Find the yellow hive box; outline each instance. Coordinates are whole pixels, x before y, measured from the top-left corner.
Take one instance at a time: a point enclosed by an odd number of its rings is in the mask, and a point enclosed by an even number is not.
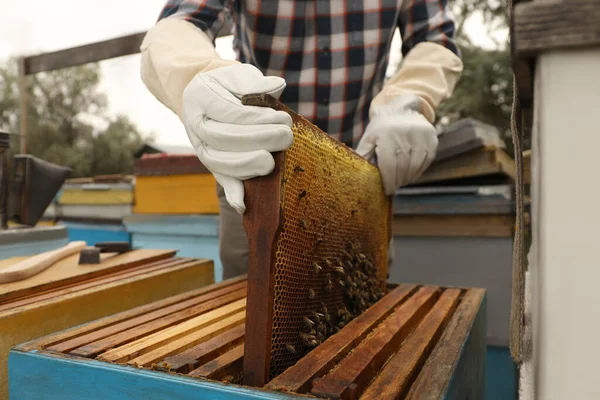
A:
[[[216,192],[216,179],[209,173],[201,173],[199,174],[182,174],[155,176],[140,176],[136,177],[134,213],[145,214],[219,214],[218,200]]]
[[[7,374],[7,360],[10,349],[18,344],[110,315],[214,283],[213,262],[209,260],[174,257],[175,252],[168,250],[144,250],[133,251],[119,255],[103,254],[101,265],[78,265],[78,254],[64,259],[42,272],[26,280],[0,285],[0,399],[8,399]],[[20,257],[0,261],[0,269],[26,258]]]

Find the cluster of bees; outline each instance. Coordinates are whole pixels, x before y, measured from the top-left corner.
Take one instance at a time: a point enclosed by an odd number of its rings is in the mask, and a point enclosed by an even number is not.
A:
[[[342,289],[344,301],[331,315],[325,304],[321,301],[319,309],[302,318],[302,328],[298,335],[304,349],[310,350],[319,345],[331,335],[336,333],[354,318],[360,314],[380,299],[384,294],[377,273],[377,269],[365,254],[361,253],[359,244],[355,242],[349,242],[346,247],[341,257],[337,259],[326,259],[320,264],[315,262],[312,266],[314,274],[323,277],[323,290],[330,293],[336,284]],[[318,296],[315,289],[309,288],[307,295],[308,299],[313,300]],[[292,344],[285,344],[286,350],[292,354],[296,354],[297,350]]]

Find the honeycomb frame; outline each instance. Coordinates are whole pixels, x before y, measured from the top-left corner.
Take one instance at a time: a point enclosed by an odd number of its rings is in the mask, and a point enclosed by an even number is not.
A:
[[[248,295],[246,331],[246,344],[244,358],[244,385],[262,386],[294,363],[380,297],[386,289],[389,244],[391,236],[391,199],[384,194],[379,170],[344,144],[334,139],[269,95],[249,95],[242,99],[243,104],[270,107],[292,115],[294,143],[287,151],[274,153],[275,167],[270,175],[245,181],[245,209],[244,222],[249,244]],[[354,269],[352,274],[343,272]]]

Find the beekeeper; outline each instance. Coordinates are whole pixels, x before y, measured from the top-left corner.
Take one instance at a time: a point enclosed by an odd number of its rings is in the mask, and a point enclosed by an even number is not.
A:
[[[285,150],[292,144],[291,119],[286,113],[266,108],[242,106],[240,99],[243,94],[268,93],[368,159],[376,160],[388,195],[419,177],[435,157],[438,141],[433,123],[437,106],[450,96],[462,72],[460,53],[454,41],[455,26],[445,0],[431,1],[400,0],[358,1],[334,0],[325,1],[275,0],[169,0],[142,43],[141,75],[144,83],[156,98],[179,116],[200,160],[216,177],[220,204],[220,253],[225,279],[247,272],[248,247],[241,217],[245,209],[243,180],[269,174],[275,166],[271,152]],[[231,19],[237,61],[220,58],[214,47],[214,38],[223,25],[225,17]],[[402,62],[394,76],[384,81],[390,55],[392,38],[397,27],[402,39]]]

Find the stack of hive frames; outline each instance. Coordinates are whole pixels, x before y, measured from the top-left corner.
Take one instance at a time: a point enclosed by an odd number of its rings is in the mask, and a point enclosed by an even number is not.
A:
[[[256,393],[258,399],[262,393],[280,391],[292,396],[296,395],[335,398],[441,398],[450,393],[449,398],[482,398],[485,357],[485,291],[478,289],[464,289],[402,284],[392,288],[382,299]],[[41,355],[60,354],[59,360],[67,358],[85,364],[86,359],[114,363],[130,368],[156,369],[158,375],[173,374],[217,382],[236,383],[241,382],[244,342],[243,302],[246,286],[245,278],[241,277],[156,302],[26,344],[16,351],[34,351]],[[470,385],[462,384],[466,379]]]
[[[285,370],[376,301],[383,295],[387,276],[388,250],[390,236],[391,201],[384,194],[379,170],[342,143],[332,138],[308,121],[268,95],[248,95],[241,99],[245,105],[267,107],[288,113],[292,117],[294,142],[288,150],[274,154],[275,168],[270,175],[245,181],[245,201],[247,208],[244,219],[249,245],[247,339],[255,345],[245,348],[244,383],[251,386],[261,386]]]

